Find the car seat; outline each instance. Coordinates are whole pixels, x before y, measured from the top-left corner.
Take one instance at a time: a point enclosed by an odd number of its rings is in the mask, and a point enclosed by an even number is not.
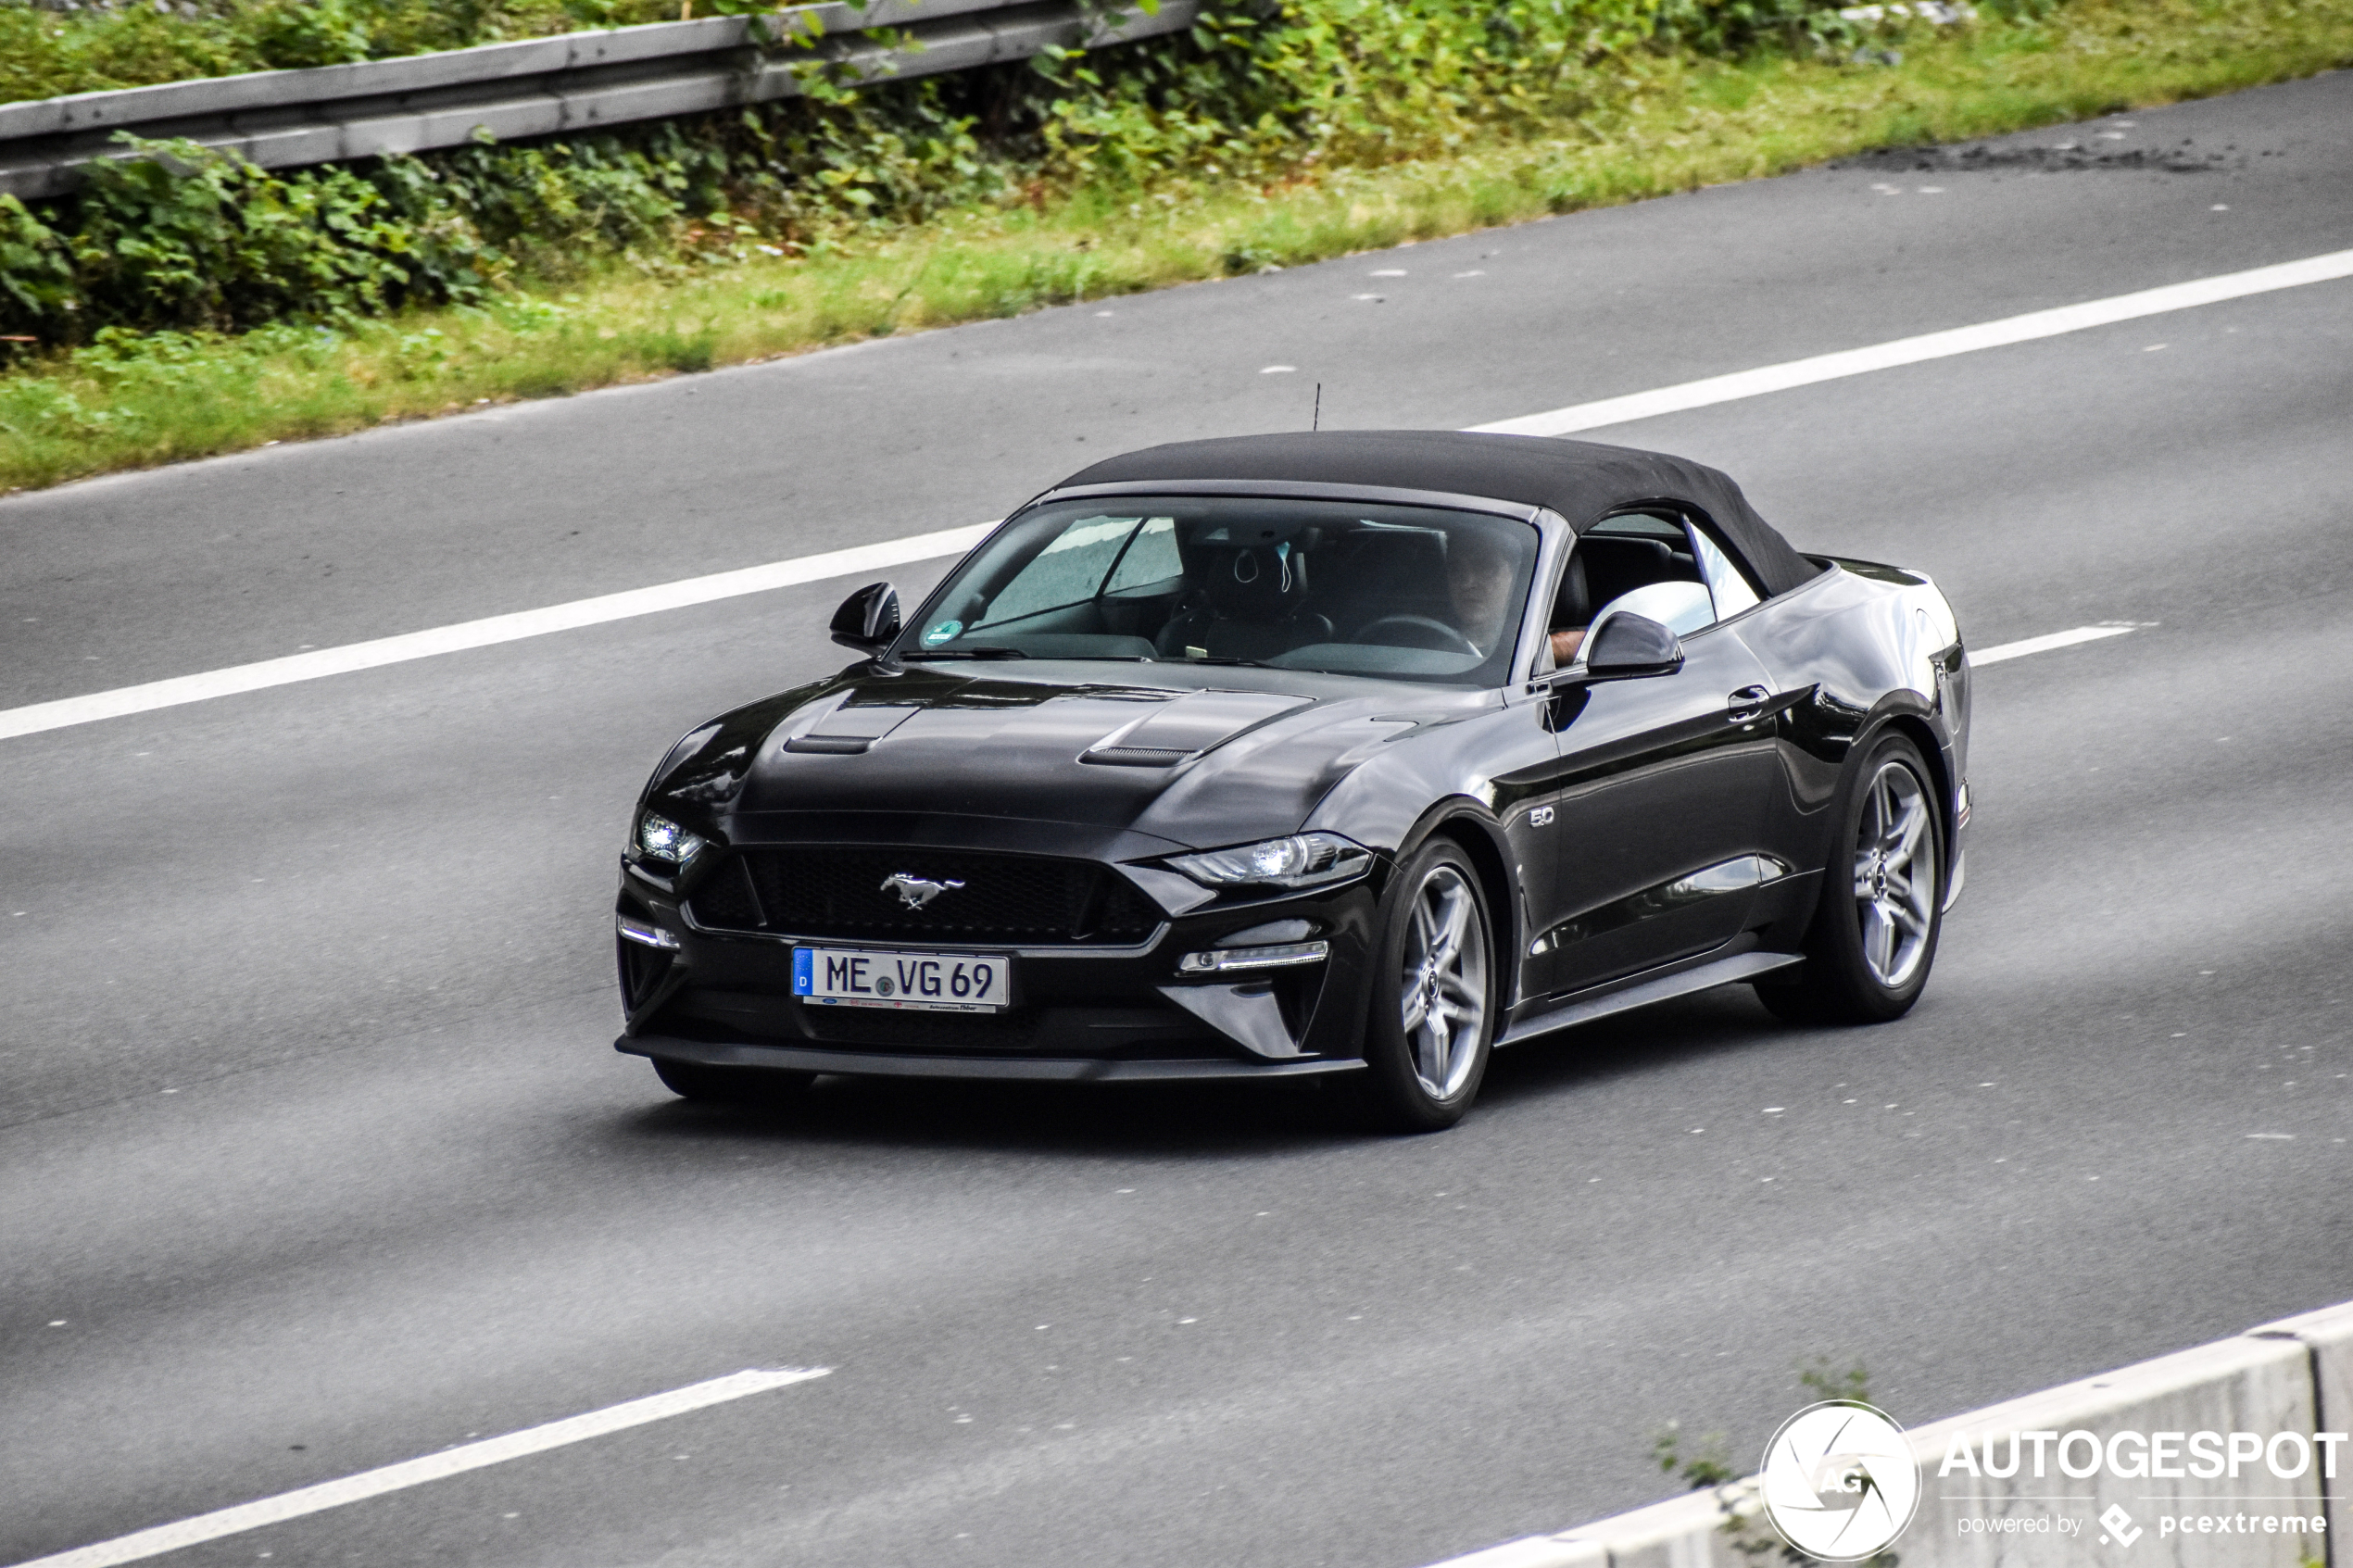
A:
[[[1572,548],[1554,599],[1547,630],[1554,631],[1585,627],[1590,625],[1593,604],[1591,595],[1583,551]]]
[[[1307,608],[1307,558],[1288,540],[1242,545],[1229,541],[1227,528],[1217,527],[1201,534],[1179,530],[1177,551],[1194,592],[1186,606],[1169,620],[1153,641],[1163,657],[1182,657],[1191,648],[1209,658],[1262,659],[1331,637],[1331,622]]]

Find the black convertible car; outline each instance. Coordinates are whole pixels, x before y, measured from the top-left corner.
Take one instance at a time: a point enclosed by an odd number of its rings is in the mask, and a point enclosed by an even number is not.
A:
[[[1795,1022],[1891,1020],[1919,997],[1962,871],[1969,669],[1950,606],[1919,573],[1796,553],[1720,472],[1667,455],[1569,441],[1427,431],[1242,437],[1161,446],[1095,464],[1018,509],[906,620],[887,583],[851,596],[832,632],[862,657],[840,673],[743,707],[685,735],[653,773],[630,828],[617,910],[625,1051],[649,1057],[666,1085],[694,1099],[773,1095],[824,1073],[1092,1081],[1332,1075],[1386,1126],[1433,1130],[1463,1115],[1494,1048],[1648,1002],[1740,981]]]

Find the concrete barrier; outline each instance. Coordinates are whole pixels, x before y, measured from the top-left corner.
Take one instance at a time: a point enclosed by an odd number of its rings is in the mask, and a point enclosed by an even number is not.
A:
[[[2020,1562],[2177,1564],[2181,1568],[2297,1568],[2308,1549],[2324,1548],[2325,1536],[2161,1533],[2159,1518],[2245,1512],[2259,1493],[2261,1514],[2312,1516],[2322,1512],[2321,1486],[2310,1466],[2301,1481],[2278,1480],[2259,1464],[2237,1485],[2188,1477],[2117,1477],[2106,1468],[2086,1479],[2066,1476],[2054,1460],[2038,1479],[2022,1461],[2017,1477],[1970,1479],[1964,1471],[1939,1477],[1953,1441],[1962,1439],[2012,1432],[2089,1433],[2107,1449],[2115,1434],[2318,1432],[2309,1354],[2295,1340],[2246,1336],[2196,1348],[1918,1428],[1910,1435],[1924,1474],[1920,1508],[1896,1549],[1906,1563],[1951,1568],[1989,1568]],[[2016,1523],[2021,1533],[1965,1532],[1964,1519]],[[2118,1539],[2097,1524],[2112,1506],[2130,1516]],[[2083,1524],[2082,1536],[2065,1539],[2055,1528],[2063,1513]],[[2137,1445],[2127,1444],[2122,1458],[2130,1465]]]
[[[2353,1431],[2353,1302],[1926,1424],[1907,1433],[1923,1481],[1914,1520],[1890,1549],[1905,1568],[2021,1568],[2046,1563],[2122,1568],[2295,1568],[2309,1562],[2353,1568],[2353,1549],[2333,1550],[2338,1531],[2353,1528],[2353,1438],[2323,1444],[2314,1435]],[[1762,1515],[1754,1476],[1563,1531],[1494,1546],[1434,1568],[1766,1568],[1784,1553]],[[2257,1436],[2296,1436],[2259,1454],[2246,1451]],[[2193,1466],[2221,1471],[2208,1479],[2191,1474]],[[2021,1435],[2014,1465],[2011,1434]]]
[[[2353,1303],[2347,1303],[2286,1319],[2253,1331],[2257,1336],[2291,1338],[2302,1344],[2310,1353],[2321,1423],[2325,1430],[2353,1430]],[[2324,1481],[2331,1542],[2353,1527],[2353,1454],[2348,1454],[2334,1481]],[[2353,1546],[2336,1549],[2329,1560],[2334,1568],[2353,1568]]]

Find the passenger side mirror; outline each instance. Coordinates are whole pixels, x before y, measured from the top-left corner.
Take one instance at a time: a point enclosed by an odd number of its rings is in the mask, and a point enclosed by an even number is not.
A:
[[[832,641],[871,656],[877,655],[899,635],[902,624],[896,589],[889,582],[868,584],[849,596],[835,613],[830,627]]]
[[[1638,678],[1673,673],[1682,666],[1685,657],[1678,635],[1665,624],[1638,614],[1623,611],[1610,615],[1584,649],[1587,678],[1595,681]]]

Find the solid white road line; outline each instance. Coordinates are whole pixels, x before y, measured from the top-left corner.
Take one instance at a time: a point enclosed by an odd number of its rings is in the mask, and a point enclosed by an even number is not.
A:
[[[0,711],[2,739],[500,643],[767,590],[963,553],[977,542],[993,523],[914,536],[162,681]],[[1558,435],[1881,370],[2309,283],[2353,276],[2353,249],[2246,271],[2214,277],[1576,406],[1474,428],[1480,433]]]
[[[1557,436],[1847,377],[2353,275],[2353,249],[1994,320],[1566,408],[1473,428],[1484,433],[1541,436]]]
[[[16,1568],[110,1568],[171,1551],[790,1385],[828,1375],[829,1368],[746,1370],[747,1371],[251,1502],[20,1563]]]
[[[2135,629],[2133,625],[2106,624],[2081,627],[1969,651],[1969,659],[1972,668],[2124,634]]]
[[[984,536],[993,522],[898,539],[282,658],[0,711],[1,739],[497,644],[750,594],[963,553]]]

